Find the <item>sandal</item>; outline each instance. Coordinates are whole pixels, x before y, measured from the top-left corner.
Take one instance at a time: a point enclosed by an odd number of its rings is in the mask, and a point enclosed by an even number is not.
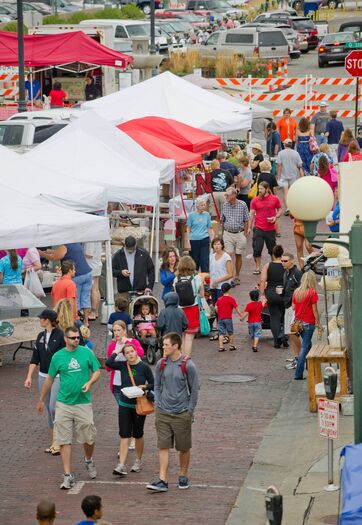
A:
[[[234,346],[230,346],[229,350],[232,351],[236,351],[237,349],[238,348]]]
[[[44,451],[44,453],[52,453],[52,447],[48,447],[50,448],[46,448]]]
[[[218,352],[225,352],[225,348],[219,348]]]
[[[253,273],[253,275],[260,275],[261,273],[261,271],[259,270],[254,270]]]
[[[51,455],[54,456],[59,456],[60,454],[60,449],[52,448],[52,450]]]
[[[219,337],[218,335],[214,335],[210,337],[209,340],[212,341],[216,341],[220,338]]]
[[[229,343],[230,339],[229,336],[224,336],[223,340],[223,344],[225,344]]]

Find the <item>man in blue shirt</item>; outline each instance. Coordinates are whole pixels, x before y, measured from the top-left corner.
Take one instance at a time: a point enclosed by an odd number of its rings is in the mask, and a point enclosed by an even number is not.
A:
[[[331,120],[327,121],[326,128],[325,136],[326,136],[332,153],[335,158],[338,149],[338,145],[344,128],[343,123],[339,120],[337,120],[337,111],[331,111],[330,114]]]
[[[103,514],[103,510],[102,497],[95,495],[86,496],[82,501],[81,507],[87,519],[81,521],[76,524],[78,525],[96,525],[97,520],[101,519]]]
[[[32,83],[28,80],[25,81],[25,88],[27,92],[27,98],[30,102],[31,101],[41,100],[41,87],[39,81],[36,79],[32,79]]]
[[[239,173],[239,171],[237,167],[233,164],[232,163],[227,161],[227,153],[225,152],[219,152],[217,156],[218,161],[219,159],[220,165],[220,169],[222,170],[226,170],[230,173],[232,177],[236,177]]]

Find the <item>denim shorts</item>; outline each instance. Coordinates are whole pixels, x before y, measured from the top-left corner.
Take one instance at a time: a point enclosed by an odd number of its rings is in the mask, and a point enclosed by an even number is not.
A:
[[[262,335],[262,324],[259,322],[255,322],[253,323],[249,323],[248,326],[249,335],[251,339],[258,338],[260,338]]]
[[[77,306],[78,310],[83,308],[90,309],[91,307],[91,291],[93,282],[92,273],[93,272],[89,272],[89,273],[74,277],[73,280],[75,282],[77,290]]]
[[[218,333],[220,336],[227,335],[233,335],[234,332],[233,327],[233,323],[232,319],[223,319],[218,321]]]

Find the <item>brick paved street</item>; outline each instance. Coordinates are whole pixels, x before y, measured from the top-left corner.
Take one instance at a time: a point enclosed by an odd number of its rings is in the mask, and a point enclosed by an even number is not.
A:
[[[93,390],[95,417],[98,433],[95,459],[98,470],[97,480],[91,483],[82,464],[80,446],[74,446],[73,469],[77,483],[77,494],[69,494],[59,489],[62,471],[59,457],[53,458],[43,452],[48,445],[45,416],[41,417],[36,414],[37,389],[35,380],[30,394],[23,387],[30,352],[21,349],[14,364],[11,360],[10,348],[5,353],[4,367],[0,368],[0,385],[1,419],[0,438],[1,448],[0,469],[2,476],[0,492],[1,510],[1,524],[24,525],[35,523],[34,513],[37,502],[44,496],[54,500],[60,513],[55,524],[72,525],[82,518],[80,501],[86,494],[97,493],[103,497],[105,508],[104,518],[117,525],[151,522],[179,524],[190,523],[224,524],[247,473],[259,444],[270,422],[277,412],[293,374],[283,368],[285,358],[289,356],[289,351],[272,349],[272,341],[268,331],[258,354],[252,354],[248,340],[246,325],[235,319],[238,352],[218,354],[217,343],[210,343],[208,338],[195,340],[193,357],[200,372],[201,388],[194,426],[194,444],[190,475],[192,486],[189,491],[179,491],[175,485],[177,478],[176,454],[171,454],[170,488],[168,494],[149,494],[143,485],[157,476],[158,464],[153,415],[147,418],[145,433],[146,441],[143,472],[136,474],[131,473],[124,479],[114,479],[112,469],[117,460],[116,454],[118,445],[116,404],[108,388],[108,374],[103,370],[100,383]],[[247,300],[247,293],[257,281],[257,277],[252,276],[253,262],[250,258],[244,261],[242,284],[235,289],[235,296],[242,308]],[[243,384],[228,384],[211,382],[209,377],[223,373],[241,373],[256,376],[255,382]],[[97,355],[104,355],[106,327],[92,325],[92,332]],[[294,252],[294,245],[290,232],[287,239],[283,234],[281,244]],[[282,228],[291,230],[291,219],[282,218]],[[128,465],[133,459],[134,452],[129,453]]]

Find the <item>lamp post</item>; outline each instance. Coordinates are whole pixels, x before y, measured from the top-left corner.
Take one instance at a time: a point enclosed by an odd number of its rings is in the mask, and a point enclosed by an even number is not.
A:
[[[150,53],[151,55],[155,55],[157,51],[155,43],[155,0],[151,0],[150,5]]]
[[[292,215],[303,222],[306,238],[311,241],[317,236],[324,238],[324,242],[329,242],[348,247],[353,270],[353,276],[352,281],[353,285],[352,308],[352,347],[354,410],[354,438],[356,444],[362,443],[362,341],[360,331],[362,304],[362,222],[357,215],[349,233],[334,233],[329,234],[317,233],[317,225],[319,220],[324,219],[331,209],[333,202],[333,192],[327,183],[318,177],[303,177],[294,183],[288,192],[287,205]],[[349,242],[339,240],[334,237],[349,237]],[[325,237],[333,237],[326,241]]]
[[[18,40],[18,62],[19,84],[18,112],[26,112],[27,110],[25,95],[25,76],[24,53],[24,34],[23,11],[22,0],[17,0],[17,18]]]

